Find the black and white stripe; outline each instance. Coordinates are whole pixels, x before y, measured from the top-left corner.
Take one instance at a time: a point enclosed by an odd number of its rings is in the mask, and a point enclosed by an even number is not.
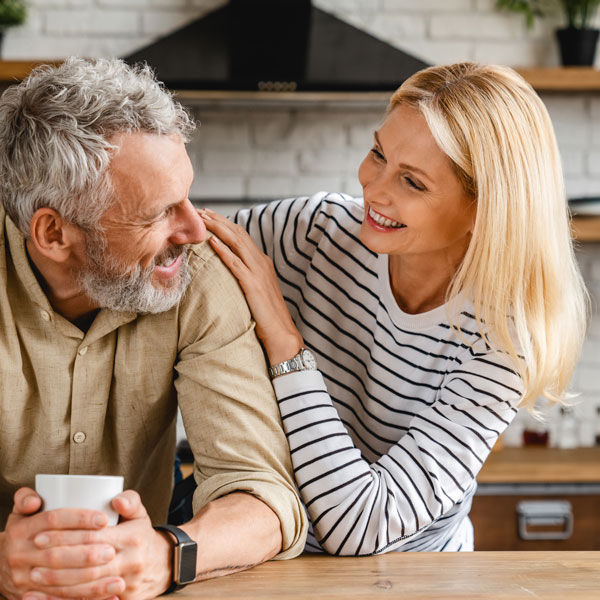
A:
[[[504,356],[492,353],[482,340],[468,302],[460,315],[460,336],[449,326],[446,306],[418,315],[404,314],[394,300],[389,281],[387,256],[373,253],[358,241],[363,214],[362,202],[343,195],[321,193],[309,198],[282,200],[239,212],[236,218],[273,261],[287,305],[308,347],[316,353],[320,371],[287,374],[274,381],[285,431],[288,439],[298,487],[313,524],[306,549],[344,555],[368,555],[392,550],[451,551],[472,549],[472,531],[468,517],[477,474],[495,441],[514,416],[522,384]]]

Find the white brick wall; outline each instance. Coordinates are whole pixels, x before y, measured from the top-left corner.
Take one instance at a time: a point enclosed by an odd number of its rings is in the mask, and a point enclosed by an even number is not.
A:
[[[552,29],[561,21],[558,16],[538,21],[533,30],[528,32],[520,15],[495,11],[495,0],[313,0],[314,4],[391,43],[431,62],[447,62],[468,59],[517,65],[556,63],[558,55]],[[246,160],[231,156],[230,164],[241,161],[242,194],[247,194],[250,173],[257,182],[263,176],[288,177],[285,193],[297,188],[297,178],[334,173],[343,162],[344,168],[339,171],[342,189],[357,191],[344,154],[347,144],[363,148],[368,145],[381,113],[344,114],[304,110],[253,111],[202,112],[203,127],[198,133],[199,143],[217,150],[250,148],[263,150],[263,159]],[[4,56],[8,58],[53,58],[75,53],[90,56],[123,55],[224,4],[228,0],[31,0],[30,16],[27,25],[9,31],[6,37]],[[600,194],[600,95],[560,94],[544,96],[554,122],[564,163],[568,193],[572,196]],[[283,155],[266,160],[264,152],[280,152],[284,149],[338,148],[339,152],[322,153],[319,160],[311,160],[310,155]],[[221,175],[226,167],[209,159],[199,169]],[[239,190],[239,181],[228,190]]]
[[[201,124],[188,149],[197,173],[190,195],[204,204],[220,199],[235,200],[222,206],[225,213],[235,210],[243,198],[262,199],[309,193],[324,189],[360,194],[356,171],[385,112],[384,105],[362,110],[328,106],[322,109],[303,107],[270,109],[258,106],[193,109]],[[537,22],[533,30],[526,30],[522,16],[495,11],[496,0],[313,0],[315,5],[384,40],[431,63],[451,62],[466,59],[520,66],[558,64],[558,53],[553,31],[562,22],[559,14]],[[29,0],[30,12],[26,25],[8,31],[4,44],[4,59],[57,59],[72,54],[88,56],[117,56],[126,55],[200,16],[225,4],[227,0]],[[552,115],[563,161],[567,188],[570,196],[600,195],[600,94],[543,94],[543,99]],[[581,393],[582,406],[600,402],[600,313],[600,244],[581,244],[578,255],[594,301],[586,345],[572,388]],[[600,67],[600,51],[595,64]]]
[[[337,190],[357,194],[361,191],[356,177],[358,167],[372,143],[373,133],[381,122],[385,106],[376,109],[359,111],[355,110],[328,109],[324,112],[305,107],[265,111],[261,108],[241,110],[237,108],[214,110],[196,110],[194,114],[202,122],[189,147],[196,169],[196,181],[193,192],[196,199],[275,198],[299,193],[306,194],[322,189]],[[203,181],[213,182],[212,176],[231,174],[235,179],[237,186],[215,191],[213,184],[205,188]],[[237,192],[240,178],[243,186],[243,193]]]
[[[552,30],[563,21],[559,14],[538,21],[532,30],[527,30],[521,15],[497,11],[493,0],[313,0],[315,5],[396,46],[432,62],[472,59],[515,65],[555,64],[559,61]],[[7,36],[4,53],[5,58],[23,59],[32,58],[59,58],[70,54],[110,56],[127,53],[224,4],[228,0],[30,0],[30,22],[26,26],[10,30]]]
[[[351,193],[361,192],[356,182],[356,172],[361,159],[371,144],[373,133],[382,120],[385,106],[361,111],[328,108],[318,111],[305,107],[264,111],[263,107],[241,109],[198,110],[195,115],[202,121],[191,145],[195,157],[205,157],[204,163],[195,165],[198,173],[234,173],[243,177],[246,182],[263,176],[278,175],[277,182],[284,184],[281,189],[270,186],[275,197],[292,194],[298,187],[297,178],[338,174],[342,179],[340,191]],[[596,115],[600,110],[595,98],[587,94],[543,94],[542,97],[552,117],[562,157],[568,196],[600,195],[600,126]],[[211,198],[214,191],[207,193],[197,186],[198,198]],[[257,197],[246,186],[243,197]],[[230,198],[226,193],[220,193],[217,197]],[[247,157],[239,156],[247,151]]]
[[[3,52],[3,59],[42,59],[61,58],[73,54],[87,56],[118,56],[127,54],[151,42],[155,39],[224,4],[228,0],[29,0],[30,9],[28,23],[21,27],[10,29],[6,35]]]

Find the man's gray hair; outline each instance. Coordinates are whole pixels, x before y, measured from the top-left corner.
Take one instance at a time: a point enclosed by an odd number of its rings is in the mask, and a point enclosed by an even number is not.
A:
[[[44,206],[54,209],[66,220],[87,229],[97,229],[99,219],[113,201],[112,185],[107,171],[114,147],[109,141],[114,134],[143,132],[161,135],[179,134],[186,143],[196,126],[187,112],[156,79],[151,69],[145,65],[130,66],[118,59],[91,59],[67,58],[60,66],[43,66],[36,69],[21,83],[6,90],[0,99],[0,197],[7,213],[23,234],[28,238],[31,219],[36,211]]]

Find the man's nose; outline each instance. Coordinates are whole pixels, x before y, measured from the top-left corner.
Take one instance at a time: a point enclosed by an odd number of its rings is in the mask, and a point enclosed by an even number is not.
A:
[[[177,245],[194,244],[203,242],[206,238],[207,234],[205,224],[199,215],[189,199],[187,199],[182,205],[177,215],[177,220],[172,234],[170,237],[172,243]]]

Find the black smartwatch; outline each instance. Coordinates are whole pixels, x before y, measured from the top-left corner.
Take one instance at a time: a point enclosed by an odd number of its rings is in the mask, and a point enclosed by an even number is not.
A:
[[[188,584],[194,582],[196,574],[197,544],[181,529],[175,526],[170,525],[154,526],[154,530],[164,531],[168,532],[174,539],[173,581],[164,594],[169,594],[184,587]]]

